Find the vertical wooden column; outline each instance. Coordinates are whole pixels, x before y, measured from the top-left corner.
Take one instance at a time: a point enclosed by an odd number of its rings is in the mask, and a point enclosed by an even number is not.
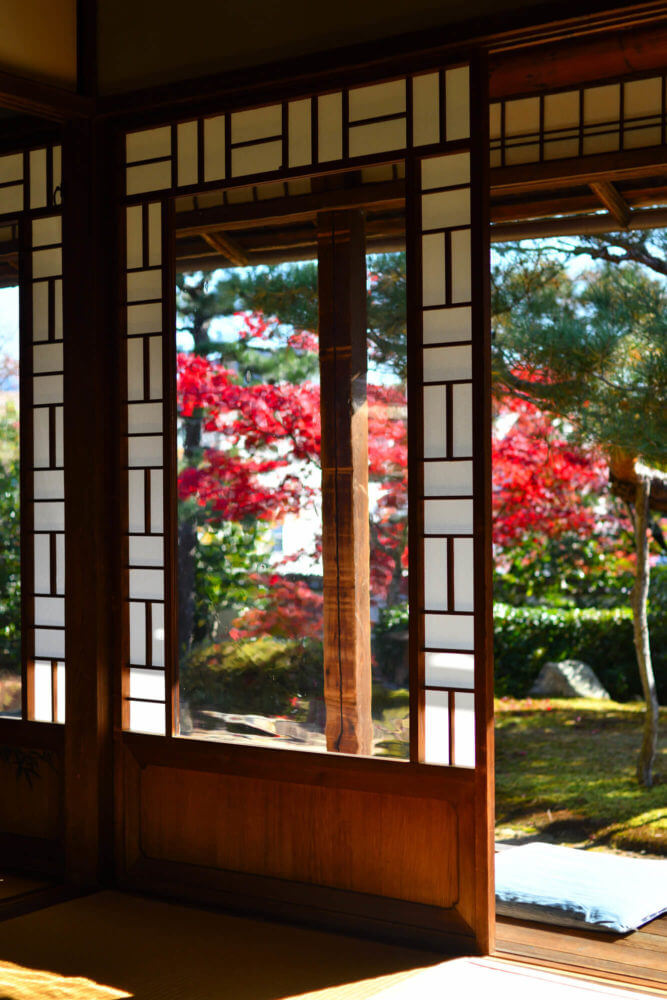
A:
[[[322,426],[321,444],[324,596],[324,681],[327,750],[351,754],[372,753],[369,563],[366,319],[366,277],[364,223],[361,211],[322,212],[318,217],[319,331]]]
[[[113,293],[117,271],[113,187],[113,146],[105,128],[86,121],[66,127],[63,146],[63,249],[65,511],[66,561],[65,831],[66,876],[70,882],[85,887],[93,887],[110,878],[112,858],[112,669],[115,625],[118,619],[118,602],[113,569],[118,547],[113,395],[115,358]]]

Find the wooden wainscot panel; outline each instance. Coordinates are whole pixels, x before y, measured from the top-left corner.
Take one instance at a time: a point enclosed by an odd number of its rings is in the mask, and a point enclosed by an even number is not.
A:
[[[447,801],[434,798],[422,799],[385,792],[360,791],[147,765],[140,773],[140,843],[143,856],[153,859],[256,874],[448,908],[456,904],[459,896],[458,871],[459,835],[457,813]],[[431,845],[442,845],[434,856]]]
[[[0,744],[0,833],[18,836],[52,840],[60,839],[62,815],[62,759],[60,753],[50,749],[4,745]]]

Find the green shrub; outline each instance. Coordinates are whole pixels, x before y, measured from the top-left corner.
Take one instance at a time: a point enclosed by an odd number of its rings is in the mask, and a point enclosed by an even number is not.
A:
[[[181,667],[181,695],[192,707],[242,714],[285,715],[296,716],[296,700],[323,699],[323,660],[321,643],[311,640],[298,641],[261,638],[254,640],[227,642],[201,647],[193,652]]]
[[[611,609],[556,609],[541,607],[514,607],[497,603],[494,607],[494,636],[495,688],[497,696],[525,697],[542,667],[548,661],[559,661],[569,658],[582,660],[590,665],[613,699],[623,701],[642,694],[635,654],[631,612],[629,608]],[[661,704],[667,702],[667,617],[659,606],[649,612],[649,625],[653,665]]]

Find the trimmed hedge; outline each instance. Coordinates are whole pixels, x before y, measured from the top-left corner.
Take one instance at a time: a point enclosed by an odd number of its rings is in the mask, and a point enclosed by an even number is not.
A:
[[[546,661],[560,661],[568,658],[579,659],[590,665],[613,699],[623,701],[642,694],[633,641],[632,616],[629,608],[611,609],[556,609],[540,607],[514,607],[497,603],[494,607],[494,626],[495,689],[498,696],[525,697]],[[660,607],[649,615],[650,644],[659,700],[663,705],[667,700],[667,617]]]
[[[181,694],[191,707],[248,714],[297,716],[293,698],[323,698],[322,645],[314,640],[297,641],[261,638],[254,640],[214,644],[195,650],[181,668]]]

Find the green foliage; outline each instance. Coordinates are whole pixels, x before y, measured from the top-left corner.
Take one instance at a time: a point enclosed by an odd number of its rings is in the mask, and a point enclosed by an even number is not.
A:
[[[20,483],[18,415],[10,403],[4,413],[0,414],[0,523],[2,527],[2,541],[0,545],[0,671],[4,670],[14,674],[20,673],[21,651],[21,591],[20,568]]]
[[[527,695],[541,668],[547,661],[559,661],[569,658],[582,660],[591,666],[614,700],[621,701],[641,695],[640,681],[636,670],[631,610],[627,608],[605,609],[558,609],[543,607],[514,607],[497,603],[494,607],[494,640],[495,684],[497,696],[523,697]],[[663,608],[652,608],[649,613],[652,655],[659,699],[667,699],[667,618]]]
[[[572,254],[557,255],[541,246],[497,246],[493,271],[493,373],[496,393],[510,393],[530,400],[544,410],[567,419],[581,440],[600,446],[608,455],[618,450],[661,468],[667,460],[667,286],[645,270],[644,264],[627,259],[619,263],[609,256],[575,279],[568,270]]]
[[[555,538],[548,538],[545,545],[530,538],[503,551],[503,572],[496,570],[494,577],[494,596],[497,601],[515,606],[528,605],[541,605],[553,607],[608,608],[628,605],[634,577],[628,558],[610,552],[596,537],[581,538],[571,533]],[[632,542],[629,537],[624,540],[624,547],[631,550]]]
[[[193,709],[200,708],[231,713],[298,716],[300,709],[295,700],[323,699],[323,657],[321,644],[313,640],[294,641],[262,638],[256,640],[228,642],[201,647],[190,655],[181,670],[181,696]]]

